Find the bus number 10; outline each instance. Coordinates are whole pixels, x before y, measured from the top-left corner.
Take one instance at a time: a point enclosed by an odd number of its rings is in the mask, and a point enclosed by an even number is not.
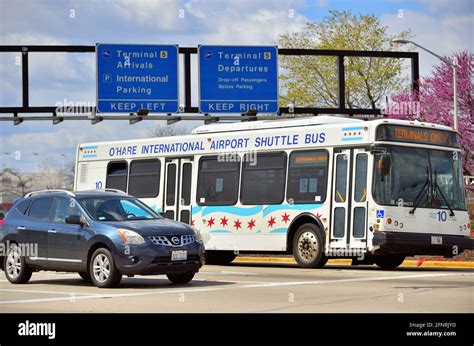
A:
[[[438,219],[439,221],[444,222],[447,220],[447,213],[444,211],[439,211],[438,213],[437,211]]]

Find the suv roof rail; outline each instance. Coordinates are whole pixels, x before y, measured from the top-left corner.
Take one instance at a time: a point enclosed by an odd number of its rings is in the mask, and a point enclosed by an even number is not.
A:
[[[57,189],[50,189],[48,190],[44,190],[34,191],[29,193],[25,195],[25,198],[31,197],[31,196],[44,194],[57,193],[63,193],[73,197],[76,195],[73,192],[65,190]]]
[[[127,193],[123,191],[118,189],[108,188],[103,188],[105,189],[101,189],[83,190],[79,192],[91,192],[98,191],[111,192],[118,193],[122,194],[127,195]]]

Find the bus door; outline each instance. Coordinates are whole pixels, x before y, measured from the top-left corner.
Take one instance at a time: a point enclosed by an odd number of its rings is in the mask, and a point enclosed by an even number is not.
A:
[[[191,212],[191,193],[192,171],[192,161],[187,158],[182,158],[178,159],[166,159],[165,168],[165,186],[163,206],[163,211],[166,217],[170,219],[190,224]]]
[[[331,220],[330,247],[347,249],[352,248],[366,248],[367,230],[367,185],[368,153],[362,148],[352,149],[338,149],[334,151],[333,160],[333,182]]]

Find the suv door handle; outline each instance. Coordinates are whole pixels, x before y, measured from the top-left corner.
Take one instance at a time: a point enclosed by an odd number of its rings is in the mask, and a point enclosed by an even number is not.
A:
[[[57,233],[57,231],[53,229],[49,229],[48,232],[48,233],[52,233],[53,234]]]
[[[24,226],[19,226],[18,225],[17,230],[22,231],[22,230],[26,230],[26,227]]]

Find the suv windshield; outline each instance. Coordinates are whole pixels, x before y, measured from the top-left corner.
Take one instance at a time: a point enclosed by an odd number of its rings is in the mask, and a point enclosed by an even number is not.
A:
[[[79,201],[93,219],[100,221],[119,221],[142,220],[160,219],[161,217],[143,203],[133,198],[101,197],[91,197],[79,199]]]
[[[461,155],[459,151],[447,151],[397,146],[381,146],[390,156],[390,169],[387,176],[383,176],[380,161],[383,154],[378,150],[375,156],[374,169],[373,195],[376,202],[382,205],[414,206],[414,201],[419,198],[418,207],[449,209],[466,210],[466,203],[463,185],[463,180],[461,164]]]

